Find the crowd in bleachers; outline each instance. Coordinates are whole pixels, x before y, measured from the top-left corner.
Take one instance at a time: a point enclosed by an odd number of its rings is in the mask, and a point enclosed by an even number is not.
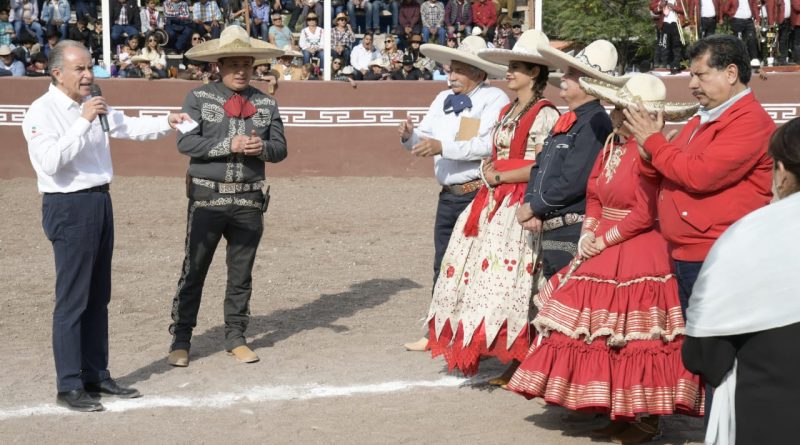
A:
[[[66,38],[82,42],[92,53],[97,77],[212,79],[215,75],[213,65],[186,59],[183,54],[193,46],[207,40],[217,38],[224,27],[233,24],[249,28],[252,36],[271,43],[287,52],[280,60],[259,61],[262,72],[271,72],[287,80],[311,80],[323,78],[323,6],[320,0],[110,0],[110,25],[113,59],[104,69],[102,40],[103,28],[98,2],[81,0],[0,0],[0,76],[46,76],[48,51],[59,41]],[[521,12],[515,12],[515,0],[502,1],[502,5],[493,0],[366,0],[333,0],[331,40],[332,55],[331,78],[342,80],[400,80],[445,79],[444,67],[421,55],[418,48],[425,42],[458,47],[461,38],[471,34],[480,35],[495,47],[510,48],[522,31]]]

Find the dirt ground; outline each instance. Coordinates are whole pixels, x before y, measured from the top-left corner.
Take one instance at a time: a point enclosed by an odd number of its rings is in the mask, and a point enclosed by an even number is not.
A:
[[[470,380],[448,377],[441,359],[432,360],[427,354],[405,352],[400,344],[418,338],[430,298],[432,231],[437,189],[433,179],[361,178],[284,178],[271,180],[273,198],[255,267],[248,339],[262,360],[254,365],[239,364],[222,351],[222,298],[225,282],[223,248],[219,249],[208,277],[188,368],[170,368],[165,361],[169,341],[170,308],[183,255],[186,205],[181,178],[116,178],[112,186],[116,233],[110,324],[110,371],[120,382],[137,387],[145,396],[135,400],[104,399],[107,412],[79,414],[55,407],[55,377],[51,347],[54,265],[51,247],[41,229],[40,199],[33,179],[0,180],[0,204],[3,216],[0,235],[0,357],[5,365],[0,377],[0,443],[100,443],[185,444],[245,443],[360,444],[529,443],[563,445],[597,443],[584,434],[598,423],[566,423],[562,419],[564,412],[501,390],[493,391],[481,383],[504,368],[493,360],[482,362],[482,374]],[[663,443],[680,444],[702,441],[702,420],[677,416],[665,420]]]

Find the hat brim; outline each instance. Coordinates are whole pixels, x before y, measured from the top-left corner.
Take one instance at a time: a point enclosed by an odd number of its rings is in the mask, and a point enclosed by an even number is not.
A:
[[[421,53],[427,57],[439,63],[449,65],[454,61],[460,62],[477,68],[487,73],[488,77],[493,78],[504,78],[507,70],[505,66],[495,64],[484,60],[477,56],[461,50],[436,44],[423,44],[420,48]]]
[[[283,50],[277,48],[271,44],[257,39],[251,38],[249,47],[244,46],[240,47],[235,46],[223,48],[219,48],[219,39],[214,39],[207,42],[201,43],[195,46],[184,54],[188,58],[208,62],[218,62],[219,59],[231,57],[251,57],[254,59],[267,59],[279,57],[284,54]]]
[[[611,84],[620,86],[625,84],[630,76],[614,76],[603,72],[589,65],[562,51],[549,47],[541,46],[538,49],[542,57],[546,59],[549,65],[560,70],[565,74],[569,68],[573,68],[588,76]]]
[[[627,108],[631,106],[637,106],[637,102],[630,98],[620,97],[618,93],[621,87],[601,80],[584,77],[580,77],[579,82],[580,86],[586,93],[612,104],[616,107],[623,108]],[[696,113],[700,106],[700,103],[681,103],[662,101],[643,101],[646,110],[650,113],[662,112],[665,120],[672,121],[682,121]]]
[[[500,65],[507,66],[513,61],[531,63],[549,67],[553,65],[537,52],[538,53],[528,53],[517,50],[501,49],[487,49],[479,52],[478,56],[482,59],[488,62]]]

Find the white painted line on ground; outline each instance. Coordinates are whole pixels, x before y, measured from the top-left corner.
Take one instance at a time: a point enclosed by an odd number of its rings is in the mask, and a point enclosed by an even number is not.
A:
[[[396,381],[373,384],[346,386],[335,386],[312,384],[296,386],[258,386],[237,392],[218,393],[213,395],[192,397],[145,396],[137,399],[119,399],[107,398],[102,401],[107,412],[123,412],[133,410],[169,407],[186,408],[220,408],[227,407],[240,403],[246,403],[280,401],[299,401],[322,398],[391,393],[409,390],[416,388],[448,388],[460,386],[470,381],[469,379],[446,376],[434,381]],[[0,421],[20,417],[79,414],[53,404],[0,410]]]

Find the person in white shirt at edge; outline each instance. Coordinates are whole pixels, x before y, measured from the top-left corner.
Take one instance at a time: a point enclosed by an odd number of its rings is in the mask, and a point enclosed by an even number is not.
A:
[[[420,52],[440,63],[450,65],[449,81],[450,89],[443,91],[437,95],[419,125],[415,129],[410,115],[398,128],[404,148],[419,157],[433,157],[436,180],[443,186],[439,196],[434,229],[434,286],[454,226],[459,216],[474,198],[481,185],[480,173],[481,159],[491,156],[492,143],[491,138],[492,129],[503,107],[509,103],[509,98],[501,89],[487,85],[486,80],[489,76],[498,78],[505,75],[505,67],[486,62],[477,56],[477,52],[488,47],[482,38],[477,36],[467,36],[458,49],[432,44],[423,44]],[[417,341],[403,345],[408,351],[426,351],[428,340],[424,337]],[[477,134],[471,136],[468,127],[478,123]],[[460,130],[468,133],[468,137],[458,135]]]
[[[52,83],[45,94],[32,103],[23,121],[23,132],[28,144],[29,155],[37,177],[39,193],[43,193],[42,206],[42,223],[45,234],[53,246],[56,270],[55,301],[52,338],[57,380],[57,404],[78,411],[99,411],[104,409],[96,395],[111,395],[127,398],[140,397],[136,389],[119,386],[110,376],[108,369],[108,306],[111,290],[111,266],[114,236],[112,205],[108,191],[113,175],[108,137],[138,140],[155,139],[165,135],[180,122],[189,121],[189,116],[183,113],[160,117],[131,118],[110,107],[102,96],[90,97],[90,88],[94,80],[90,53],[81,43],[66,39],[55,46],[50,55]],[[109,132],[105,134],[97,116],[107,115]]]

